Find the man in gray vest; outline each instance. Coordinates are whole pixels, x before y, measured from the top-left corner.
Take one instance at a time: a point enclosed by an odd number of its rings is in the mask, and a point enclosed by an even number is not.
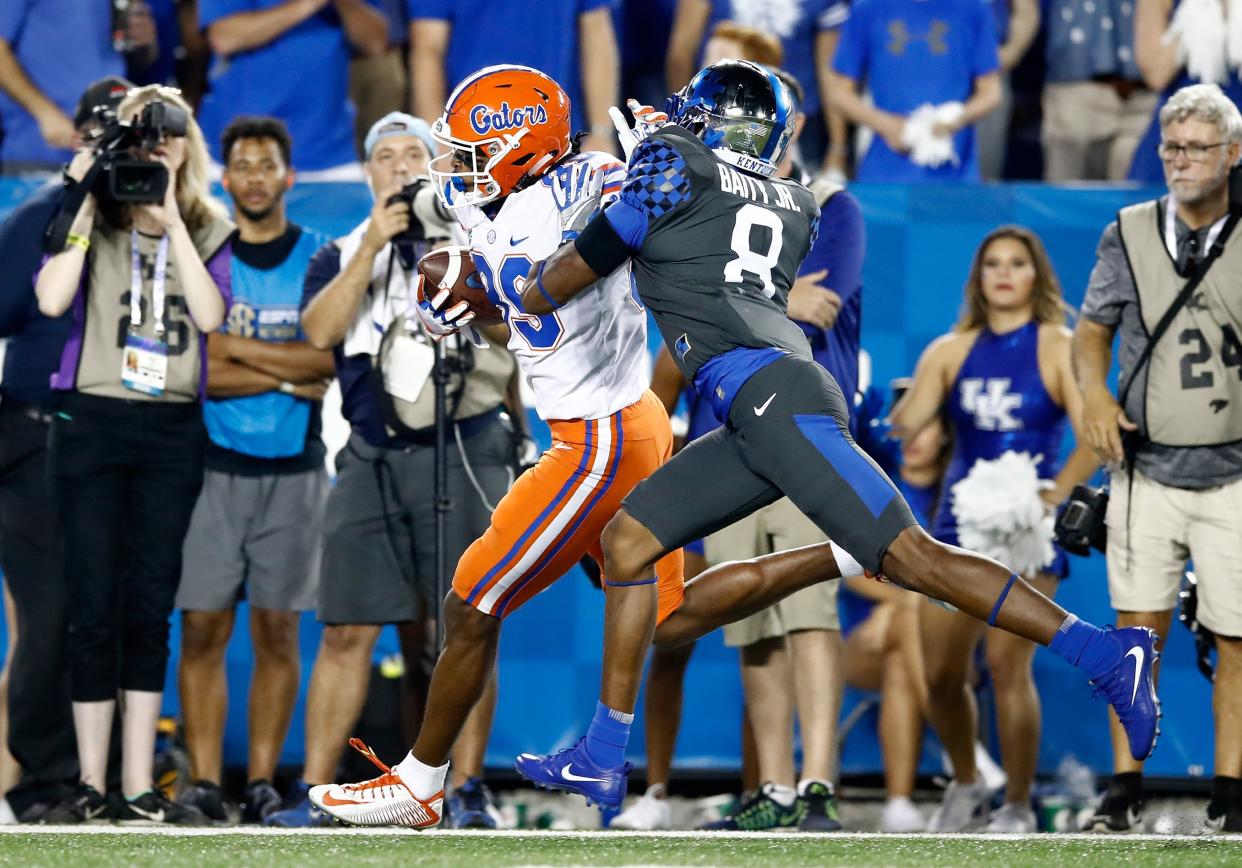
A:
[[[1162,162],[1169,195],[1124,209],[1103,233],[1074,340],[1074,364],[1085,399],[1084,436],[1114,471],[1107,517],[1109,591],[1119,626],[1147,626],[1157,630],[1164,645],[1187,560],[1193,560],[1198,579],[1198,621],[1216,635],[1218,656],[1215,685],[1215,785],[1207,811],[1208,830],[1242,832],[1242,341],[1242,231],[1232,231],[1228,174],[1242,152],[1242,114],[1215,84],[1187,86],[1175,93],[1160,112]],[[1121,729],[1112,717],[1115,777],[1089,829],[1114,832],[1141,831],[1142,763],[1132,760]],[[1118,331],[1122,405],[1107,387],[1112,339]],[[1179,307],[1173,308],[1184,287],[1202,271],[1200,282]],[[1172,308],[1175,312],[1162,334],[1156,326]]]
[[[336,458],[337,475],[325,509],[317,617],[325,625],[307,696],[305,785],[334,781],[338,761],[365,703],[373,650],[383,625],[397,624],[408,673],[432,661],[426,650],[440,606],[435,587],[434,410],[428,369],[412,363],[426,344],[412,309],[415,263],[435,242],[452,237],[448,221],[394,196],[424,174],[435,147],[427,123],[396,111],[375,122],[366,138],[364,171],[375,199],[369,218],[344,237],[324,245],[311,260],[305,275],[301,325],[311,345],[332,351],[351,438]],[[515,362],[500,340],[483,349],[457,338],[445,341],[446,353],[461,362],[447,386],[450,424],[447,485],[452,508],[448,514],[443,557],[450,572],[466,548],[489,527],[492,509],[513,482],[514,445],[507,408],[519,413]],[[480,701],[454,752],[461,765],[480,776],[495,694],[493,689]],[[309,803],[304,786],[297,786],[288,807],[265,818],[265,824],[288,827],[329,824],[331,819]],[[470,822],[495,826],[494,805],[481,781],[475,781]],[[415,223],[422,224],[416,240],[406,240]]]

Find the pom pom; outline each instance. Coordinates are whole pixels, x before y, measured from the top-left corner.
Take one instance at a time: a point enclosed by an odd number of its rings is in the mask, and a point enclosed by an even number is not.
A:
[[[960,102],[950,102],[937,105],[923,104],[906,118],[902,136],[904,143],[910,148],[909,159],[917,165],[935,167],[948,163],[957,165],[959,161],[952,135],[938,135],[935,130],[936,125],[950,125],[959,121],[964,109]]]
[[[1038,493],[1051,484],[1039,478],[1036,467],[1042,457],[1008,451],[995,460],[978,460],[966,476],[952,487],[952,512],[957,523],[959,540],[962,546],[995,559],[1023,575],[1036,572],[1052,561],[1055,555],[1052,544],[1054,521]]]

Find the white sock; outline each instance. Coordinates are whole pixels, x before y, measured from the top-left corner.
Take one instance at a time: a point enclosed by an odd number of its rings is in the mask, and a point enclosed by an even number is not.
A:
[[[831,550],[838,566],[839,571],[842,578],[864,575],[864,571],[860,563],[847,552],[830,539]]]
[[[653,783],[646,790],[645,795],[650,798],[662,800],[667,798],[666,784],[662,783]]]
[[[914,807],[912,800],[908,797],[900,796],[895,797],[891,797],[886,800],[886,806],[891,806],[895,807],[899,806],[906,807],[904,806]]]
[[[833,789],[832,784],[828,781],[824,779],[808,778],[799,781],[796,791],[798,796],[804,796],[807,788],[814,783],[820,783],[825,785],[829,790]]]
[[[449,763],[436,767],[429,766],[419,761],[410,751],[406,757],[392,769],[411,789],[416,798],[426,801],[444,790]]]
[[[798,795],[795,789],[787,786],[775,784],[769,784],[767,788],[767,794],[775,801],[783,807],[789,807],[793,805]]]

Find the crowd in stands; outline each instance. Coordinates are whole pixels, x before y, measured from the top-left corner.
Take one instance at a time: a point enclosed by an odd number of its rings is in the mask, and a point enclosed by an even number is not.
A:
[[[434,121],[451,87],[469,71],[500,61],[531,65],[568,84],[574,127],[587,133],[586,146],[607,149],[613,136],[606,109],[625,96],[658,106],[706,59],[748,55],[789,70],[803,85],[808,122],[801,138],[802,164],[836,180],[899,182],[934,180],[1160,181],[1156,111],[1171,92],[1194,81],[1218,82],[1235,101],[1242,94],[1221,3],[1162,0],[936,0],[915,4],[890,0],[562,0],[530,4],[477,0],[156,0],[92,4],[85,11],[69,0],[16,0],[0,9],[0,173],[50,170],[66,161],[73,140],[72,108],[85,85],[109,75],[179,87],[195,110],[219,165],[218,135],[234,115],[270,115],[287,123],[295,143],[293,163],[304,179],[359,179],[362,136],[376,119],[397,108]],[[65,58],[47,48],[56,42],[76,46]]]

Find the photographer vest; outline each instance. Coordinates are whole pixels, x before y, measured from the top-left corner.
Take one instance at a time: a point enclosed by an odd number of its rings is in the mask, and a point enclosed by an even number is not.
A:
[[[166,384],[162,395],[154,396],[126,388],[122,383],[121,372],[127,337],[131,332],[132,231],[113,228],[98,221],[93,231],[83,290],[75,304],[75,318],[84,317],[81,327],[81,346],[77,364],[75,389],[83,393],[129,400],[186,402],[199,400],[204,366],[200,331],[190,317],[175,257],[169,253],[164,284],[164,335],[168,353]],[[134,333],[146,338],[156,338],[153,310],[153,281],[160,239],[137,233],[142,289],[141,307],[142,321]],[[204,227],[189,232],[203,263],[209,261],[231,237],[235,227],[225,219],[214,219]],[[84,295],[84,312],[78,309]]]
[[[1242,441],[1242,233],[1233,232],[1192,296],[1176,315],[1164,336],[1154,346],[1147,367],[1140,423],[1148,439],[1157,445],[1175,447],[1215,446]],[[1190,278],[1178,272],[1168,246],[1157,200],[1123,208],[1117,218],[1125,255],[1137,290],[1139,311],[1145,331],[1149,336]]]

